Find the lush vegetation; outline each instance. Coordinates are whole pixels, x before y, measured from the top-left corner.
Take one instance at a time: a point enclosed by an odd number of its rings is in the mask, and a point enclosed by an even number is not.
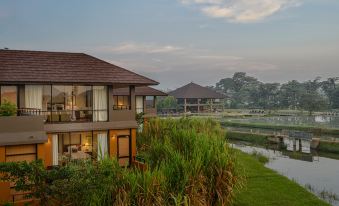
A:
[[[170,180],[164,184],[168,188],[166,195],[174,198],[176,204],[203,205],[228,205],[233,199],[235,186],[241,186],[241,179],[237,170],[235,157],[227,145],[225,139],[225,132],[222,128],[219,123],[210,119],[193,119],[184,118],[177,120],[169,119],[165,120],[159,119],[154,119],[145,125],[143,132],[139,137],[138,145],[139,152],[149,164],[151,171],[162,171]]]
[[[266,168],[264,165],[251,155],[245,154],[239,151],[237,155],[237,160],[243,167],[246,174],[246,186],[238,192],[235,199],[234,206],[288,206],[308,206],[312,205],[323,206],[330,206],[318,198],[296,183],[270,169]]]
[[[264,145],[268,143],[268,138],[266,135],[256,134],[246,133],[242,132],[228,131],[227,134],[227,138],[231,140],[243,141],[252,143],[256,145]]]
[[[252,157],[253,157],[258,161],[264,164],[268,163],[269,161],[269,157],[268,157],[261,153],[257,151],[254,151],[251,153]]]
[[[32,196],[41,200],[42,205],[228,205],[232,202],[236,188],[241,188],[242,179],[237,168],[234,151],[229,148],[225,141],[225,133],[218,122],[210,120],[184,119],[176,120],[164,120],[156,119],[144,124],[143,132],[139,136],[139,154],[145,159],[149,166],[147,171],[140,171],[135,168],[121,168],[116,160],[107,158],[95,163],[88,161],[70,163],[66,166],[50,170],[44,168],[41,161],[29,163],[25,162],[17,163],[0,163],[0,172],[4,174],[0,177],[4,181],[12,181],[16,183],[15,188],[20,191],[33,191]]]
[[[339,142],[335,143],[333,142],[329,142],[321,141],[318,147],[318,150],[323,152],[334,153],[339,154]]]
[[[175,111],[178,109],[178,105],[176,99],[172,96],[168,96],[166,97],[159,97],[159,100],[157,102],[157,110],[160,112],[162,112],[166,110],[170,110],[166,112]]]
[[[4,102],[0,104],[0,116],[12,116],[16,115],[17,111],[17,109],[16,105],[6,100]]]
[[[231,108],[251,108],[274,109],[301,109],[311,112],[326,109],[339,109],[339,95],[338,78],[329,78],[323,81],[318,77],[316,79],[304,82],[300,82],[293,80],[283,84],[277,83],[265,83],[261,82],[254,77],[248,76],[243,72],[236,72],[232,78],[226,78],[222,79],[212,88],[225,94],[230,97],[230,102],[228,106]]]

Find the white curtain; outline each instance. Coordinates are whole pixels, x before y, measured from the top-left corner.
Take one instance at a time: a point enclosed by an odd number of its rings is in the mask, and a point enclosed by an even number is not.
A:
[[[107,137],[107,133],[100,133],[97,135],[98,149],[98,160],[100,160],[104,158],[107,154],[108,152]]]
[[[53,134],[52,137],[52,164],[54,165],[58,165],[58,154],[59,156],[58,151],[58,136],[57,134]]]
[[[26,85],[25,88],[25,107],[27,108],[38,109],[42,110],[43,92],[43,86],[41,85]]]
[[[105,86],[93,86],[93,106],[94,112],[93,117],[93,121],[107,121],[107,87]]]
[[[138,114],[144,112],[143,110],[144,106],[144,103],[143,96],[136,96],[136,113]]]

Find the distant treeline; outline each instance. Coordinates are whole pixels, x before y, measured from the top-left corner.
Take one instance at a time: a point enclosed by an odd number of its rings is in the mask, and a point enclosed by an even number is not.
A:
[[[225,78],[216,83],[216,85],[211,87],[217,91],[226,94],[229,98],[226,104],[229,108],[268,109],[297,109],[306,110],[310,112],[324,110],[335,109],[339,109],[339,90],[338,77],[329,78],[326,80],[321,80],[321,76],[316,78],[317,79],[301,82],[294,80],[282,84],[278,83],[265,83],[261,82],[255,77],[248,76],[243,72],[237,72],[230,78]]]

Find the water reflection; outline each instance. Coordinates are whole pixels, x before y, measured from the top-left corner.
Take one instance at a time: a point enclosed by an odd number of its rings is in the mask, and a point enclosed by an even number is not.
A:
[[[269,157],[270,161],[265,165],[268,167],[289,178],[289,179],[296,180],[301,186],[310,185],[314,188],[312,192],[320,197],[321,191],[327,191],[339,195],[339,160],[325,157],[310,153],[310,154],[281,150],[279,146],[275,146],[270,148],[271,149],[252,146],[246,145],[241,142],[233,142],[232,146],[241,150],[247,153],[251,153],[255,151],[259,152],[268,157]],[[339,201],[330,200],[333,205],[339,206]]]

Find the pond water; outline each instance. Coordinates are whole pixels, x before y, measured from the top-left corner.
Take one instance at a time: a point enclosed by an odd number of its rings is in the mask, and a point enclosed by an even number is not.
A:
[[[306,116],[284,116],[262,117],[249,118],[241,119],[232,119],[232,121],[251,123],[263,123],[279,125],[289,125],[310,126],[320,127],[333,128],[339,128],[339,116],[332,116],[324,115],[310,116],[304,115]]]
[[[265,166],[272,169],[305,187],[307,184],[309,189],[309,190],[321,198],[321,191],[325,197],[322,198],[327,200],[331,205],[339,206],[339,200],[335,200],[326,196],[330,194],[335,194],[338,199],[339,197],[339,160],[316,155],[312,154],[298,154],[290,152],[263,148],[255,146],[249,146],[244,143],[240,142],[233,142],[231,147],[237,148],[247,153],[251,153],[254,151],[256,151],[268,157],[269,157],[270,161]]]

